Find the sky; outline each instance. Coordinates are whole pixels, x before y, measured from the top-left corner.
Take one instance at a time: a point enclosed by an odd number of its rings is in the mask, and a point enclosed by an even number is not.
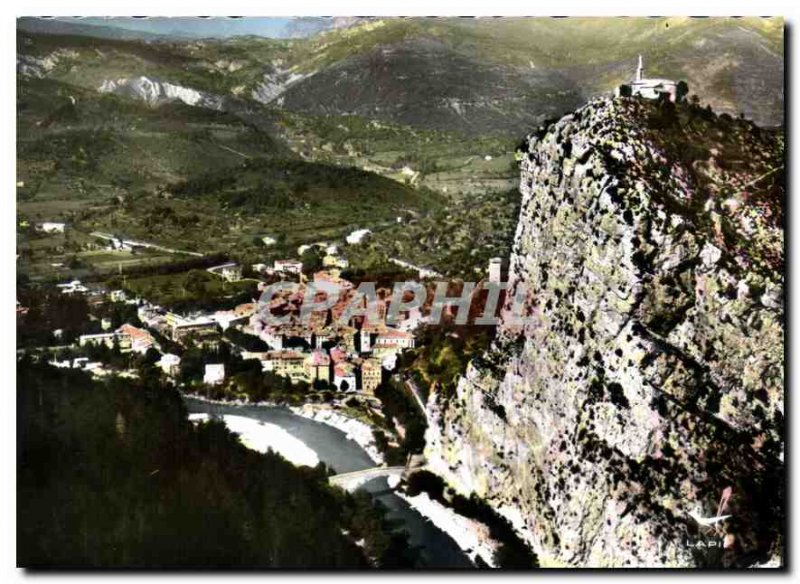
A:
[[[322,25],[323,19],[302,19],[263,17],[234,18],[230,17],[149,17],[145,18],[125,17],[83,17],[79,18],[59,17],[60,20],[89,25],[111,26],[140,32],[164,35],[198,38],[225,38],[241,35],[254,35],[275,38],[285,38],[297,32],[298,25],[302,22],[312,28]]]

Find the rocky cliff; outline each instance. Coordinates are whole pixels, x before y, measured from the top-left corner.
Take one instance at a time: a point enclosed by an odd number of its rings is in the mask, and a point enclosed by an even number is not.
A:
[[[109,93],[140,100],[151,106],[156,106],[168,102],[179,101],[191,106],[202,107],[215,110],[223,110],[224,98],[219,96],[199,91],[195,89],[162,81],[154,80],[144,76],[129,78],[124,78],[113,80],[105,80],[97,90],[102,93]]]
[[[521,211],[509,268],[510,289],[524,293],[528,323],[521,327],[509,324],[507,304],[499,336],[486,357],[472,362],[453,396],[431,395],[428,457],[434,469],[460,490],[480,494],[516,525],[545,566],[738,566],[779,562],[782,556],[783,484],[783,137],[746,122],[688,105],[660,104],[633,99],[598,99],[527,137],[521,169]],[[731,516],[709,529],[697,520],[721,514]]]

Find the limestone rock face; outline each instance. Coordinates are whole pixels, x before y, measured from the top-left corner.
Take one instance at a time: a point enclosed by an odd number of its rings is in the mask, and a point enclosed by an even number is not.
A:
[[[499,336],[486,357],[473,361],[448,401],[433,393],[429,402],[428,458],[435,470],[462,491],[482,495],[517,527],[546,566],[743,566],[782,558],[783,476],[783,136],[695,107],[622,99],[598,99],[526,139],[521,172],[521,211],[510,262],[509,295]],[[528,322],[520,326],[510,321],[510,297],[523,297]],[[712,532],[692,518],[717,516],[724,493],[731,496],[720,512],[730,516]]]
[[[265,73],[261,82],[252,90],[252,98],[257,101],[266,104],[272,103],[280,100],[281,95],[291,86],[307,78],[311,74],[299,74],[283,68],[279,66],[275,66],[271,72]],[[282,105],[278,102],[277,105]]]
[[[168,102],[180,101],[187,105],[217,110],[223,110],[223,98],[179,85],[151,79],[145,76],[129,78],[124,78],[113,80],[105,80],[97,90],[102,93],[111,93],[126,97],[138,99],[152,106],[156,106]]]

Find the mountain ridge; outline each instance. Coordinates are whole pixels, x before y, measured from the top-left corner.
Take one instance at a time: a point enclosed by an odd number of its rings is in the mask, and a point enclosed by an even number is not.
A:
[[[297,81],[281,94],[280,108],[338,115],[367,114],[383,120],[470,133],[513,132],[514,124],[529,126],[571,110],[593,96],[609,92],[633,75],[637,54],[644,54],[647,72],[689,82],[690,90],[716,110],[734,115],[742,113],[760,125],[775,126],[783,123],[783,19],[671,19],[660,18],[588,19],[507,19],[379,19],[327,31],[305,39],[278,40],[272,39],[191,40],[156,43],[117,40],[112,51],[94,50],[102,40],[72,40],[80,37],[45,37],[19,31],[18,53],[28,55],[26,46],[47,45],[79,51],[81,58],[70,61],[70,70],[55,69],[51,74],[73,83],[99,85],[107,79],[148,75],[197,90],[253,96],[269,76],[282,72]],[[464,103],[462,115],[452,109],[455,102]],[[423,109],[416,105],[422,98],[432,105]]]

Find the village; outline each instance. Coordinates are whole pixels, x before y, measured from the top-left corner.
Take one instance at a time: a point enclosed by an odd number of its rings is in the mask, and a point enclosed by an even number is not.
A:
[[[275,375],[301,387],[370,396],[396,370],[398,357],[403,351],[416,348],[420,326],[426,324],[431,305],[405,310],[394,320],[386,318],[393,289],[379,286],[371,310],[349,317],[347,310],[358,296],[356,285],[341,276],[350,265],[337,244],[320,241],[298,246],[296,258],[273,259],[272,263],[254,263],[246,268],[235,262],[227,262],[204,269],[222,284],[256,283],[250,301],[236,303],[220,309],[180,311],[160,304],[127,288],[113,288],[102,283],[85,283],[75,280],[54,285],[61,295],[85,297],[90,307],[111,303],[127,307],[128,320],[113,326],[112,319],[94,316],[90,308],[89,318],[99,322],[99,331],[79,335],[72,344],[62,342],[63,330],[52,330],[52,340],[68,357],[54,355],[50,363],[60,368],[82,368],[98,378],[112,374],[137,376],[135,367],[122,372],[102,358],[92,360],[88,354],[99,355],[97,348],[146,357],[158,367],[163,375],[187,392],[241,397],[224,362],[213,357],[223,347],[243,361],[258,361],[262,373]],[[340,293],[335,304],[301,319],[301,305],[310,286],[314,288],[332,284]],[[190,349],[203,351],[202,378],[190,384],[181,357]],[[427,266],[418,266],[390,257],[389,262],[425,281],[442,275]],[[151,246],[110,234],[92,233],[116,252],[123,246]],[[500,283],[502,259],[491,258],[486,273],[489,282]],[[347,246],[357,246],[370,235],[370,229],[357,229],[343,238]],[[289,285],[261,306],[258,296],[275,282]],[[65,231],[66,224],[45,223],[36,226],[40,231]],[[310,267],[302,262],[310,249],[320,260]],[[280,325],[265,317],[265,312],[283,315]],[[444,313],[453,317],[458,307],[443,306]],[[23,317],[28,308],[18,305],[16,314]],[[270,248],[276,239],[266,236],[263,243]]]
[[[143,355],[154,349],[160,354],[157,364],[165,376],[176,380],[181,369],[181,355],[167,349],[159,339],[167,339],[173,351],[195,346],[213,350],[225,342],[244,360],[258,360],[263,372],[270,372],[289,379],[294,383],[304,382],[318,389],[328,388],[343,392],[361,392],[371,395],[385,376],[395,368],[396,357],[404,350],[415,347],[414,329],[423,321],[418,310],[396,326],[367,322],[364,317],[354,317],[346,327],[337,322],[351,295],[346,292],[330,310],[314,314],[308,326],[301,323],[296,314],[286,325],[274,326],[264,323],[257,299],[224,310],[178,314],[141,298],[130,298],[124,290],[93,290],[77,281],[57,285],[63,294],[105,295],[106,301],[136,306],[137,323],[125,323],[112,331],[109,319],[102,320],[103,332],[81,335],[76,342],[79,348],[102,346]],[[302,272],[302,263],[294,260],[277,260],[268,271],[300,284],[296,291],[273,298],[271,310],[286,313],[298,312],[307,281]],[[53,364],[60,367],[80,367],[99,377],[111,373],[106,364],[79,357],[71,361],[53,360]],[[223,385],[227,379],[224,363],[204,362],[203,383],[212,386]],[[353,284],[341,278],[339,268],[333,267],[313,273],[312,282],[333,282],[347,292],[354,290]],[[223,333],[237,331],[261,342],[265,350],[255,351],[239,346]],[[223,279],[235,281],[241,278],[241,267],[231,263],[208,269]],[[381,312],[385,316],[387,290],[378,290],[384,297],[378,301]],[[54,337],[59,338],[60,331],[54,331]],[[259,283],[259,290],[266,286]]]

